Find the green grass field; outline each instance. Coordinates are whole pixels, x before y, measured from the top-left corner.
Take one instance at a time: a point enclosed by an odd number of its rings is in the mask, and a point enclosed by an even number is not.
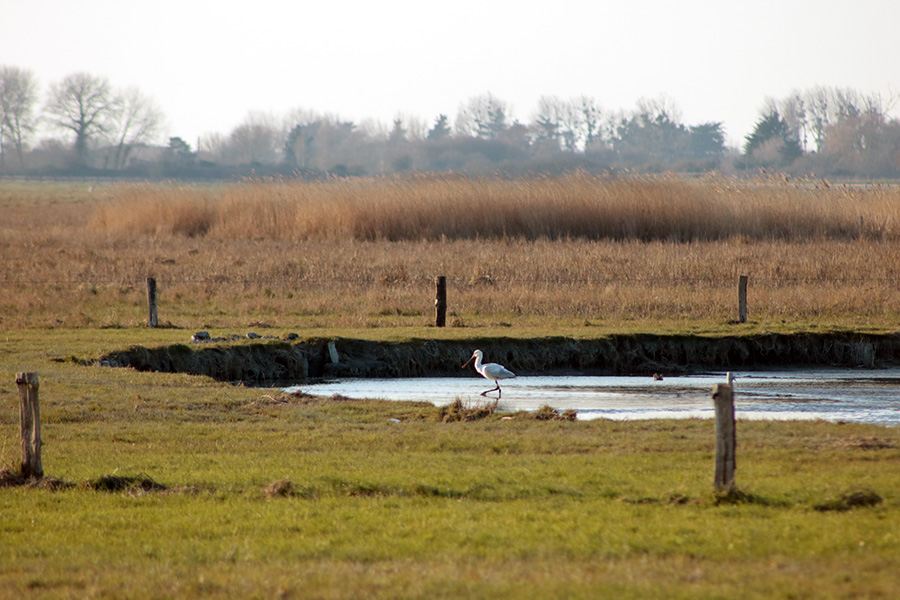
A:
[[[714,424],[710,421],[563,422],[492,418],[468,423],[439,423],[437,409],[429,405],[299,398],[271,390],[233,386],[198,377],[81,366],[71,359],[94,359],[109,348],[169,343],[183,339],[184,330],[115,329],[6,331],[0,365],[1,464],[12,470],[20,459],[15,371],[37,370],[41,383],[44,484],[0,488],[0,598],[194,597],[399,598],[427,597],[810,598],[889,598],[900,581],[900,499],[900,433],[896,428],[809,422],[738,422],[738,493],[724,498],[713,493]],[[843,496],[856,490],[877,503],[859,507]]]

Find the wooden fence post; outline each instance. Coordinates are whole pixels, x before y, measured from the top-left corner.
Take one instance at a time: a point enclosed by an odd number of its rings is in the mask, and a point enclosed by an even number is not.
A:
[[[736,460],[736,441],[732,378],[729,373],[728,384],[715,384],[712,393],[715,405],[716,427],[715,487],[718,490],[734,487]]]
[[[444,327],[446,323],[447,300],[446,295],[446,276],[438,276],[436,279],[435,317],[435,327]]]
[[[157,284],[156,279],[152,277],[147,277],[147,284],[148,306],[149,313],[148,322],[148,326],[155,329],[158,325],[158,303]]]
[[[20,397],[20,422],[23,456],[21,468],[21,475],[25,478],[43,478],[43,473],[41,457],[41,447],[40,416],[38,391],[39,385],[37,373],[19,372],[16,379]]]
[[[747,292],[748,276],[742,274],[739,278],[738,294],[739,298],[739,323],[747,323]]]

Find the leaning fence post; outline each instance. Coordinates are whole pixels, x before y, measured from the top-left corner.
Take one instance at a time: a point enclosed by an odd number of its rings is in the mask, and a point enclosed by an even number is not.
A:
[[[148,306],[149,313],[148,322],[148,326],[155,329],[158,325],[158,305],[157,284],[156,279],[152,277],[147,277],[147,284]]]
[[[43,478],[43,471],[41,457],[41,447],[40,416],[38,391],[39,385],[37,373],[19,372],[16,379],[20,397],[20,422],[23,456],[21,468],[21,475],[25,478]]]
[[[738,294],[739,298],[739,323],[747,323],[747,292],[748,276],[742,274],[739,278]]]
[[[435,327],[444,327],[446,323],[447,300],[446,295],[446,276],[438,276],[436,279],[435,317]]]
[[[734,487],[736,460],[735,454],[736,448],[736,443],[732,377],[729,372],[727,384],[715,384],[712,393],[715,405],[716,427],[715,488],[721,490]]]

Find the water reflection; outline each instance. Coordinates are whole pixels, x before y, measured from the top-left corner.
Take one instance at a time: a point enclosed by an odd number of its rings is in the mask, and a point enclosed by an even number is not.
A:
[[[900,369],[886,370],[850,370],[763,372],[735,372],[735,405],[738,419],[815,419],[900,425]],[[725,382],[725,373],[711,373],[705,375],[670,377],[657,381],[649,377],[526,376],[504,382],[500,410],[535,410],[546,404],[558,410],[575,409],[579,419],[715,418],[710,393],[713,384]],[[475,376],[455,378],[353,379],[287,388],[324,396],[339,394],[353,398],[375,398],[399,401],[427,401],[437,405],[447,404],[458,398],[470,403],[485,402],[480,392],[491,387],[490,382]]]

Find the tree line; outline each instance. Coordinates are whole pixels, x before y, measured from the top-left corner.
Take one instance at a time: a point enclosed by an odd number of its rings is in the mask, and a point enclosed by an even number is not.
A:
[[[515,120],[507,103],[491,94],[475,96],[462,103],[453,119],[442,113],[429,122],[399,116],[389,126],[373,121],[356,123],[313,111],[297,110],[281,117],[253,112],[228,134],[210,134],[194,143],[176,135],[159,144],[165,114],[151,98],[137,88],[115,89],[106,78],[84,73],[74,73],[50,85],[42,97],[34,73],[16,67],[0,66],[0,174],[106,174],[113,176],[215,178],[255,174],[322,176],[373,175],[419,171],[450,171],[474,173],[553,173],[579,169],[595,172],[628,168],[648,172],[731,172],[760,168],[807,174],[894,178],[900,174],[900,121],[887,116],[895,100],[844,88],[818,87],[766,102],[753,129],[740,148],[728,147],[722,122],[683,123],[677,104],[665,97],[640,100],[633,110],[606,110],[594,97],[543,96],[527,121]],[[51,132],[37,140],[39,131]]]

